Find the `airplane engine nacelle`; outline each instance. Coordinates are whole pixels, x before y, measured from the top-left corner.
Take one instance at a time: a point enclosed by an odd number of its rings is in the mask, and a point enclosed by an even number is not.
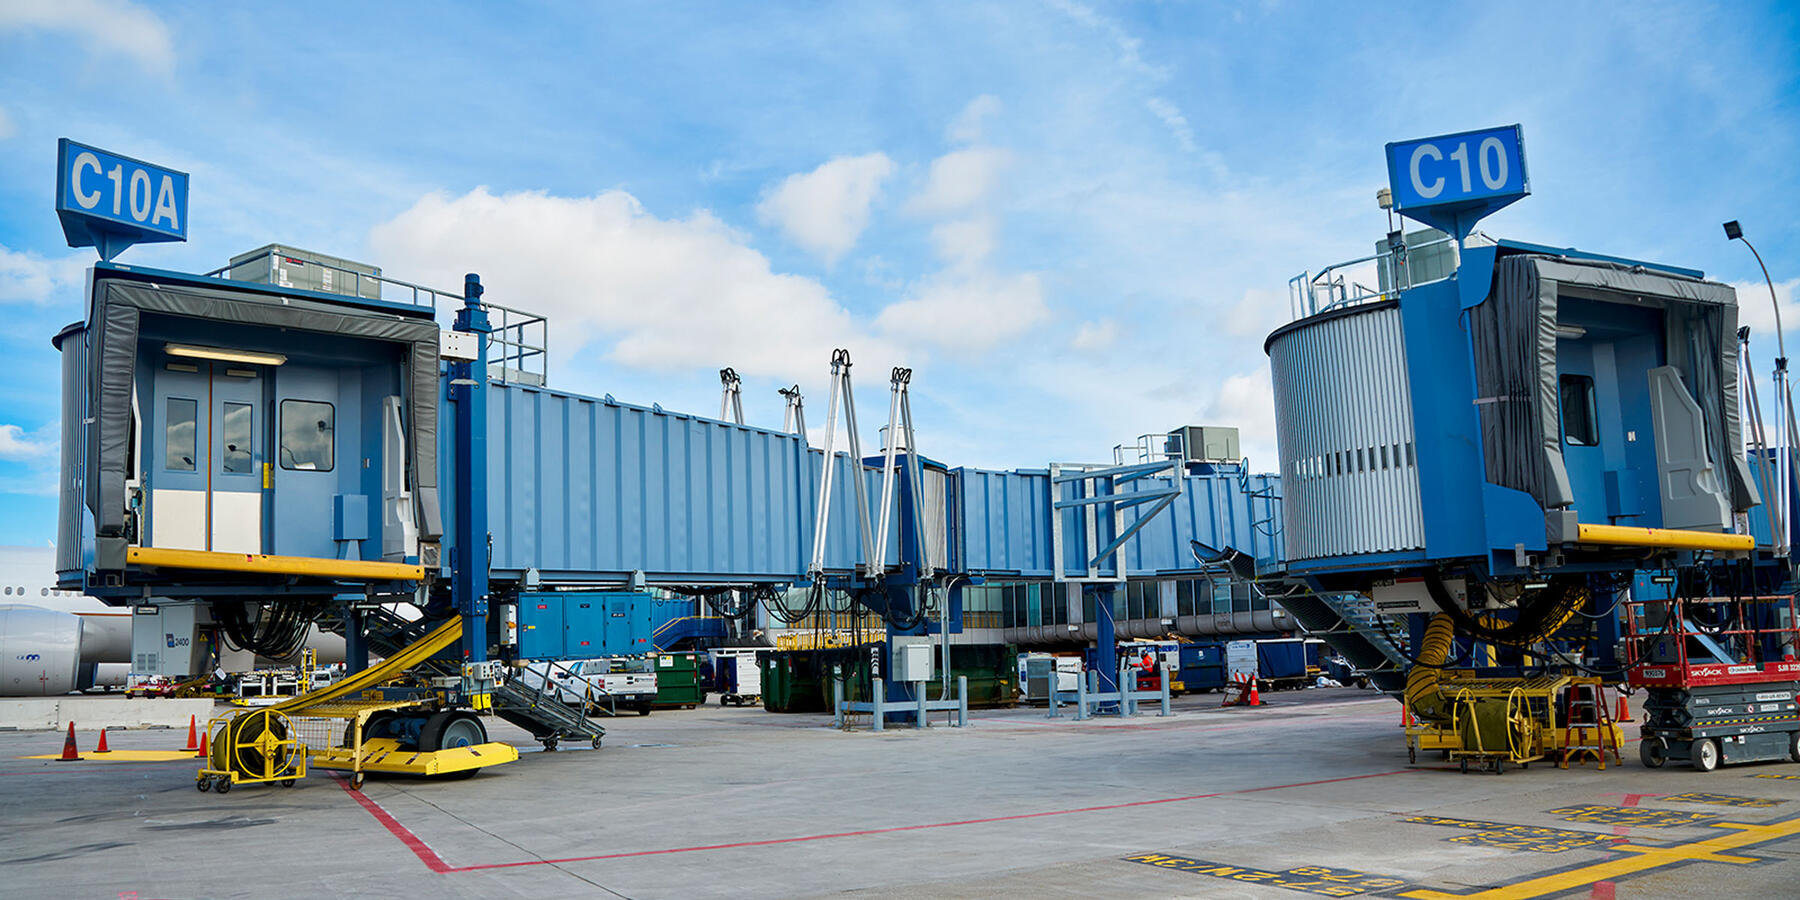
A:
[[[0,605],[0,696],[51,696],[65,694],[81,687],[79,675],[81,667],[82,622],[78,616],[56,611],[13,605]]]

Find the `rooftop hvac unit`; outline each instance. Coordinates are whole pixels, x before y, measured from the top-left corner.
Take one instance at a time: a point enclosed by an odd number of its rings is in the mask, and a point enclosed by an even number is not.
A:
[[[1234,427],[1208,426],[1191,426],[1181,427],[1171,431],[1168,449],[1170,453],[1183,453],[1188,460],[1219,462],[1235,462],[1241,460],[1238,429]]]
[[[271,244],[231,258],[227,275],[233,280],[267,284],[311,291],[374,299],[381,298],[380,268],[374,266],[278,244]]]

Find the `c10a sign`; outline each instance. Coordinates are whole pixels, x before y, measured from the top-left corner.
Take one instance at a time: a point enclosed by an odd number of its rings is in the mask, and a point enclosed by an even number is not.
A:
[[[59,140],[57,208],[70,247],[96,246],[106,259],[133,243],[186,240],[189,183],[187,174],[64,139]]]
[[[1529,194],[1529,186],[1519,125],[1386,144],[1390,187],[1397,212],[1463,236],[1477,219]]]

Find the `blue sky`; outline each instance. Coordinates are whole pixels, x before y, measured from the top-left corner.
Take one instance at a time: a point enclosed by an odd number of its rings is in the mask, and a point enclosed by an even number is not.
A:
[[[492,300],[552,316],[551,383],[575,391],[711,414],[722,365],[743,373],[748,420],[779,427],[778,385],[798,381],[820,426],[831,348],[851,348],[871,445],[890,365],[911,365],[921,451],[954,464],[1012,467],[1107,459],[1114,444],[1185,423],[1239,425],[1254,467],[1276,467],[1263,336],[1287,317],[1287,278],[1368,251],[1386,228],[1372,196],[1385,183],[1384,142],[1515,122],[1523,124],[1534,195],[1484,222],[1486,233],[1685,265],[1759,289],[1742,297],[1747,322],[1767,328],[1769,303],[1751,255],[1722,237],[1719,222],[1740,218],[1789,304],[1800,278],[1794,207],[1800,195],[1800,12],[1782,3],[1452,4],[954,2],[806,4],[136,4],[112,0],[0,0],[0,312],[0,357],[0,543],[42,544],[53,537],[58,371],[49,336],[81,314],[81,273],[93,252],[66,248],[52,208],[56,138],[64,136],[191,173],[190,242],[132,248],[121,261],[199,272],[271,240],[379,264],[392,276],[455,288],[465,270],[481,272]]]

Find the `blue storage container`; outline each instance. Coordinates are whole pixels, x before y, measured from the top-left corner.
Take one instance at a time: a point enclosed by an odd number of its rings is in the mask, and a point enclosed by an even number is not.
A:
[[[1227,682],[1224,649],[1222,642],[1183,644],[1180,649],[1180,662],[1177,680],[1181,682],[1183,693],[1196,693],[1222,689]]]
[[[518,601],[518,658],[531,660],[586,659],[647,653],[650,649],[652,598],[646,593],[590,592],[522,592]]]
[[[1304,679],[1307,675],[1304,639],[1268,639],[1256,641],[1259,678],[1273,680]]]

